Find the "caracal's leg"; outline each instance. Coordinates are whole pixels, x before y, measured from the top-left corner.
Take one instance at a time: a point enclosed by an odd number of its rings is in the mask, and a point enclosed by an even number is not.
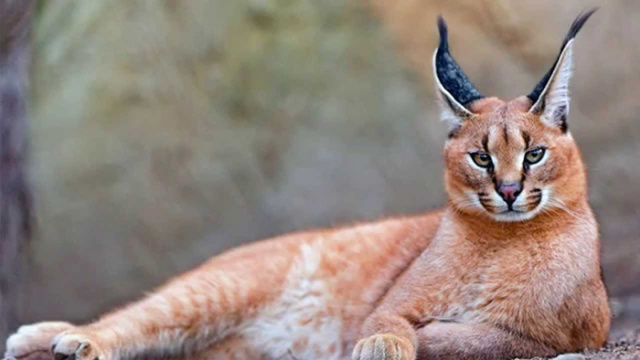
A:
[[[75,327],[62,323],[37,323],[23,328],[8,339],[6,357],[20,357],[43,348],[52,349],[57,359],[100,360],[122,359],[144,354],[174,356],[193,354],[212,347],[234,333],[238,327],[251,320],[260,308],[276,298],[282,290],[288,269],[299,247],[293,242],[264,242],[223,255],[198,268],[175,279],[143,300],[111,313],[88,325]]]
[[[514,333],[488,325],[480,324],[465,324],[436,322],[427,325],[417,331],[418,341],[418,359],[441,360],[473,360],[480,359],[485,360],[540,357],[552,356],[557,353],[548,346]]]

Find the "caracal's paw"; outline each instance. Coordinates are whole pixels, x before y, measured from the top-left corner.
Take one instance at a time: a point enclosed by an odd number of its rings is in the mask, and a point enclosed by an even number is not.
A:
[[[410,341],[391,334],[379,334],[360,340],[356,345],[352,354],[352,360],[415,360],[415,353],[413,345]]]
[[[55,336],[63,332],[74,328],[74,325],[64,322],[41,322],[36,324],[22,326],[17,331],[7,339],[6,346],[5,358],[23,358],[36,353],[49,353],[52,340]]]
[[[51,349],[56,360],[107,360],[107,358],[94,337],[90,334],[81,330],[69,330],[57,335],[53,340],[51,344]]]

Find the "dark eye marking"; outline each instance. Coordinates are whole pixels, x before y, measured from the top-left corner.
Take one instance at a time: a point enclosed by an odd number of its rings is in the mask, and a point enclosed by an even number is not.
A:
[[[525,149],[528,149],[530,145],[531,138],[528,132],[524,131],[523,130],[522,135],[525,145]]]
[[[487,153],[489,152],[488,147],[488,143],[489,139],[487,134],[485,134],[482,139],[482,145],[485,152]]]

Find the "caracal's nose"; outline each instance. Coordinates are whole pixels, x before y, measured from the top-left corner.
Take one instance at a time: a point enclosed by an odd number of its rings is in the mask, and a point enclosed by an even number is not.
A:
[[[510,207],[514,203],[518,196],[522,191],[522,183],[518,181],[519,182],[505,182],[498,185],[497,192],[502,198]]]

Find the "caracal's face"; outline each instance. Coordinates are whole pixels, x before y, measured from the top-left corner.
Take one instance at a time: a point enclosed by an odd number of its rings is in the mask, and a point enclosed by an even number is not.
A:
[[[465,122],[447,142],[445,147],[446,185],[453,206],[459,211],[486,215],[497,221],[527,221],[542,212],[565,208],[567,204],[584,192],[585,184],[584,173],[579,153],[571,134],[557,127],[547,125],[536,115],[527,112],[530,102],[524,97],[506,103],[495,98],[482,99],[473,104],[475,116]]]
[[[457,212],[480,214],[496,221],[527,221],[533,219],[541,212],[566,211],[577,201],[584,201],[586,189],[585,175],[579,152],[567,128],[567,121],[569,110],[569,83],[572,73],[573,44],[577,34],[595,10],[591,10],[578,16],[571,26],[562,44],[559,54],[550,70],[546,73],[531,93],[508,102],[496,98],[483,96],[467,77],[451,55],[448,40],[448,29],[443,17],[437,18],[440,41],[433,57],[434,78],[442,109],[441,119],[449,125],[449,139],[445,145],[446,185],[451,204]]]

